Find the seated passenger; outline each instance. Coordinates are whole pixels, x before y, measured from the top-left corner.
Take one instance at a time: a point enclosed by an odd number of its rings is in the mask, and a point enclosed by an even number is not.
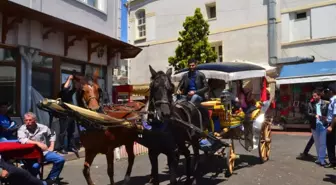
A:
[[[55,181],[51,180],[48,180],[44,181],[37,178],[33,176],[27,171],[23,169],[17,167],[9,163],[2,159],[1,154],[0,156],[0,179],[5,179],[6,182],[11,185],[55,185]]]
[[[247,109],[247,102],[246,104],[247,97],[246,93],[243,87],[243,83],[242,80],[239,80],[237,84],[237,96],[239,103],[240,101],[241,107],[244,111],[244,113]]]
[[[184,74],[177,88],[177,94],[181,94],[183,99],[185,99],[195,104],[199,104],[203,101],[205,100],[205,94],[208,90],[208,86],[205,75],[201,72],[197,70],[196,69],[197,64],[197,60],[193,59],[188,60],[189,72]]]
[[[21,126],[18,132],[18,138],[21,144],[34,144],[41,148],[43,152],[44,156],[44,161],[53,163],[53,166],[47,178],[47,179],[56,180],[59,176],[63,168],[65,161],[63,157],[58,154],[54,152],[54,147],[56,136],[47,126],[40,124],[36,122],[36,116],[33,112],[29,112],[24,115],[24,120],[25,124]],[[40,168],[39,164],[33,161],[31,165],[27,163],[27,168],[31,168],[28,170],[33,174],[31,175],[37,176]],[[49,146],[47,146],[47,141],[51,142]]]
[[[15,126],[15,122],[13,122],[7,114],[8,110],[8,104],[5,102],[1,102],[0,105],[0,142],[15,142],[19,141],[16,139],[15,132],[15,128],[12,126]]]

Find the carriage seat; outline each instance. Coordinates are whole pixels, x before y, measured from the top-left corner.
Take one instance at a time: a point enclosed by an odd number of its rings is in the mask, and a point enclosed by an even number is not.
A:
[[[139,117],[139,114],[136,112],[134,111],[138,111],[145,107],[145,106],[146,105],[141,102],[128,102],[127,104],[121,105],[116,105],[108,106],[104,107],[104,111],[106,112],[108,116],[119,119],[135,119]]]

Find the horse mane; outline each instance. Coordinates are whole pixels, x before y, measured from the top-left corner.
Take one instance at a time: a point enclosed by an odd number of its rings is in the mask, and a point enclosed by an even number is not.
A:
[[[151,79],[152,83],[155,79],[162,78],[166,77],[165,83],[164,84],[167,89],[170,89],[168,88],[173,87],[173,90],[175,85],[172,83],[170,76],[169,78],[166,73],[162,71],[158,71],[155,76],[152,76]],[[152,84],[153,83],[149,84],[152,85]]]

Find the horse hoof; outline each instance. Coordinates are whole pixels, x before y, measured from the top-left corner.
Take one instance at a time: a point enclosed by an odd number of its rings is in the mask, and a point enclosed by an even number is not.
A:
[[[193,185],[193,181],[192,180],[189,180],[185,181],[184,185]]]

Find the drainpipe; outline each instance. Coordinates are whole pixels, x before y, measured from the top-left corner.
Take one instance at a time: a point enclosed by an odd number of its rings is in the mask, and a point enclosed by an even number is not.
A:
[[[314,56],[308,57],[300,57],[298,56],[294,57],[282,58],[278,59],[277,50],[278,43],[277,36],[276,10],[277,6],[276,0],[266,0],[267,2],[267,8],[268,28],[268,62],[270,66],[272,66],[277,67],[278,73],[281,69],[283,65],[288,65],[304,63],[309,63],[314,62],[315,58]]]
[[[275,66],[277,63],[278,58],[277,55],[277,36],[276,17],[276,0],[268,0],[267,12],[268,24],[268,50],[269,62],[270,66]]]

